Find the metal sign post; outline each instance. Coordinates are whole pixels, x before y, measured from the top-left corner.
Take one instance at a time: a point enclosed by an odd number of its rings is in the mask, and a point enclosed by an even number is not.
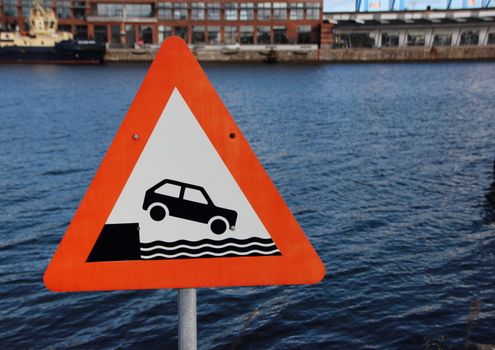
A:
[[[197,319],[196,296],[196,289],[191,288],[189,289],[179,289],[178,312],[178,350],[197,350]]]

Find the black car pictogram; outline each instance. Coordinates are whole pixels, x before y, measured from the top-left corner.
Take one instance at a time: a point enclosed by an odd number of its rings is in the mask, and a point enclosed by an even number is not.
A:
[[[204,188],[196,185],[181,182],[169,179],[165,179],[147,190],[145,196],[143,204],[143,209],[147,211],[153,220],[158,221],[164,220],[168,216],[176,217],[192,221],[208,224],[212,232],[216,234],[223,234],[227,229],[234,230],[237,218],[237,212],[233,210],[215,206]]]

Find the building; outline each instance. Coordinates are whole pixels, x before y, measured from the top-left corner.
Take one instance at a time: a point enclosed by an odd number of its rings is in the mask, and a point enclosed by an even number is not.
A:
[[[343,13],[325,13],[322,28],[322,45],[336,49],[343,48],[393,48],[424,47],[428,48],[439,47],[486,46],[495,45],[495,9],[491,8],[484,9],[444,10],[372,12],[362,13],[351,12]]]
[[[200,2],[193,0],[186,1],[174,0],[42,0],[42,7],[53,9],[59,18],[59,30],[72,32],[76,38],[96,38],[108,43],[110,47],[135,47],[135,45],[157,45],[170,35],[178,35],[192,45],[226,45],[235,44],[246,45],[319,44],[323,4],[323,0],[292,0],[271,2],[256,0],[249,2],[241,0],[219,1],[211,0]],[[0,0],[0,25],[4,30],[27,29],[26,18],[32,5],[32,0]]]

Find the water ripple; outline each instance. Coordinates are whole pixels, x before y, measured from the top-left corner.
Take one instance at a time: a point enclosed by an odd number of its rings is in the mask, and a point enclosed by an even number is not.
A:
[[[495,344],[495,200],[495,180],[491,171],[495,147],[495,71],[493,63],[448,63],[391,65],[237,66],[209,65],[205,67],[215,87],[325,263],[328,272],[322,284],[307,286],[202,289],[198,291],[198,335],[200,349],[415,349],[464,348],[465,344]],[[102,348],[175,348],[177,343],[177,292],[173,290],[59,294],[49,293],[42,284],[42,275],[106,151],[146,71],[146,65],[110,65],[98,67],[0,66],[2,79],[0,161],[0,342],[3,348]]]

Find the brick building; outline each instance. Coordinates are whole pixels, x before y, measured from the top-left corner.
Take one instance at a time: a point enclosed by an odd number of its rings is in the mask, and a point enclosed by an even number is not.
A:
[[[288,44],[319,44],[321,28],[323,0],[292,0],[282,1],[238,0],[222,1],[210,0],[201,2],[196,0],[183,1],[179,0],[136,0],[129,1],[117,0],[42,0],[42,7],[53,9],[59,18],[59,30],[73,32],[77,38],[96,38],[108,43],[114,47],[132,47],[136,44],[158,44],[171,35],[182,36],[189,44],[200,45],[221,45],[236,44],[247,45]],[[33,0],[0,0],[0,25],[5,30],[12,30],[16,27],[26,30],[26,19]]]

